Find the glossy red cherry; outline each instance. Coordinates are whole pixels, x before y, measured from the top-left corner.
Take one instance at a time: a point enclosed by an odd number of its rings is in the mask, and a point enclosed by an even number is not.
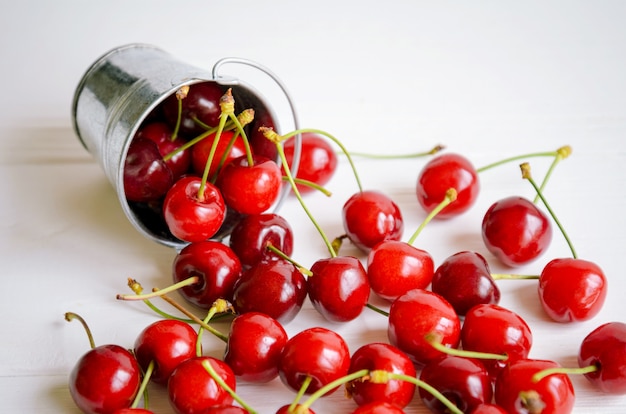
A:
[[[154,412],[150,410],[143,408],[123,408],[118,410],[117,410],[112,414],[154,414]]]
[[[254,155],[253,160],[254,164],[250,166],[247,156],[242,156],[233,160],[224,167],[219,175],[216,185],[220,189],[226,205],[243,214],[260,214],[268,210],[277,200],[282,189],[282,176],[280,168],[276,162],[262,156]]]
[[[190,85],[187,95],[182,101],[182,110],[180,126],[180,133],[189,136],[194,136],[200,133],[204,130],[196,120],[198,120],[210,127],[214,127],[218,125],[221,112],[220,100],[226,91],[220,85],[215,82],[202,82],[196,84]],[[168,122],[173,128],[176,124],[178,117],[178,101],[176,94],[172,94],[162,103],[163,113]]]
[[[284,324],[294,319],[299,312],[307,295],[306,282],[303,274],[291,263],[283,259],[275,260],[262,260],[243,272],[239,280],[235,285],[232,303],[237,313],[241,314],[254,311],[264,313]]]
[[[349,256],[339,256],[317,260],[310,269],[312,273],[307,279],[307,291],[314,308],[328,320],[335,322],[345,322],[350,321],[358,317],[368,303],[370,288],[366,271],[359,259]]]
[[[185,176],[177,181],[167,193],[163,206],[164,217],[169,229],[174,236],[183,241],[194,242],[206,240],[212,237],[220,228],[224,221],[226,213],[226,208],[223,198],[216,187],[207,182],[202,199],[198,195],[201,184],[201,178],[192,176]]]
[[[549,218],[537,205],[522,197],[512,196],[498,201],[490,206],[485,215],[482,222],[482,238],[487,249],[505,265],[513,267],[529,263],[539,257],[549,246],[552,239],[552,229]]]
[[[609,322],[601,325],[588,334],[583,340],[580,347],[578,357],[578,363],[580,367],[597,366],[598,370],[584,375],[588,380],[605,393],[622,395],[626,393],[626,323],[620,322]]]
[[[372,291],[380,297],[389,301],[393,301],[407,292],[414,289],[425,289],[430,285],[434,272],[434,263],[430,254],[403,241],[387,240],[376,245],[369,253],[367,259],[367,273]]]
[[[397,204],[386,195],[378,191],[370,190],[357,192],[348,199],[342,208],[342,216],[344,229],[350,241],[363,251],[367,252],[376,245],[385,240],[398,240],[402,237],[404,226],[402,214]]]
[[[504,368],[498,377],[495,384],[495,403],[511,414],[526,414],[531,413],[554,414],[566,414],[571,412],[574,406],[575,396],[573,386],[568,376],[564,374],[555,374],[547,376],[537,382],[533,381],[533,376],[542,370],[559,367],[557,363],[552,361],[531,359],[520,359],[512,362]]]
[[[217,405],[208,408],[203,412],[207,414],[249,414],[249,411],[241,407],[232,405]]]
[[[157,200],[163,197],[173,185],[174,179],[171,171],[162,157],[157,146],[153,141],[143,138],[134,138],[130,145],[124,163],[123,177],[124,193],[128,200],[138,202],[147,202]]]
[[[432,158],[423,168],[418,177],[416,189],[418,203],[429,213],[444,200],[449,189],[454,188],[457,192],[457,199],[437,214],[436,218],[443,219],[456,216],[466,211],[473,206],[479,194],[480,186],[477,171],[467,158],[455,153],[445,153]]]
[[[289,339],[283,350],[279,363],[279,376],[283,384],[296,391],[300,390],[306,378],[310,376],[311,382],[304,393],[311,394],[333,381],[346,375],[350,366],[350,352],[344,339],[337,333],[329,329],[321,327],[314,327],[303,330]],[[325,395],[331,395],[336,389]]]
[[[282,406],[276,411],[276,414],[289,414],[294,412],[290,410],[291,404],[287,404]],[[301,414],[314,414],[316,413],[309,408],[308,407],[306,412],[302,412],[303,409],[301,408],[299,404],[297,404],[295,409],[299,409],[298,413]]]
[[[431,287],[432,291],[441,295],[451,304],[459,315],[465,315],[469,309],[478,304],[498,304],[500,299],[500,291],[493,278],[488,264],[484,257],[478,253],[469,251],[463,251],[450,256],[444,260],[434,273]]]
[[[177,283],[194,276],[200,277],[200,281],[191,285],[185,286],[177,291],[189,302],[204,309],[209,309],[217,299],[224,299],[231,302],[235,283],[241,275],[242,269],[241,263],[235,253],[226,245],[217,241],[202,241],[188,244],[177,254],[173,262],[172,268],[173,282]]]
[[[491,402],[493,394],[491,378],[484,365],[479,360],[458,356],[448,355],[432,361],[424,366],[420,374],[420,379],[440,392],[464,413],[472,410],[480,404]],[[422,388],[419,388],[419,395],[424,404],[434,413],[448,413],[449,409],[430,393]]]
[[[236,376],[245,381],[257,383],[264,383],[278,377],[278,365],[282,351],[288,339],[288,335],[280,323],[273,318],[265,314],[256,312],[249,312],[235,317],[231,325],[224,357],[224,361],[230,366]]]
[[[416,369],[412,362],[405,353],[390,344],[382,343],[370,343],[362,346],[352,354],[349,373],[353,373],[364,369],[371,370],[380,370],[392,373],[414,377],[416,376]],[[384,402],[400,408],[406,407],[413,399],[415,392],[415,385],[407,381],[392,379],[385,383],[375,383],[365,380],[356,380],[346,384],[347,394],[360,406],[375,402]]]
[[[135,340],[134,352],[141,367],[145,371],[150,363],[154,361],[154,368],[150,380],[159,384],[166,384],[173,370],[182,362],[196,356],[196,349],[197,333],[188,323],[172,319],[163,319],[155,322],[143,329]]]
[[[498,406],[498,405],[490,403],[484,403],[477,406],[474,409],[468,413],[471,414],[509,414],[503,408]]]
[[[209,169],[208,177],[213,178],[219,168],[223,168],[224,165],[237,158],[246,154],[245,146],[242,136],[237,137],[231,147],[231,142],[235,134],[233,131],[223,131],[220,136]],[[202,176],[204,173],[213,144],[214,144],[215,134],[212,134],[194,144],[191,148],[191,163],[193,170],[198,176]],[[222,165],[222,158],[224,161]]]
[[[599,313],[605,301],[607,293],[607,280],[601,268],[593,262],[572,258],[559,258],[551,261],[545,266],[540,276],[538,288],[539,296],[542,307],[551,318],[558,322],[588,321]]]
[[[129,407],[132,403],[139,389],[141,381],[141,369],[134,356],[127,350],[120,346],[111,344],[94,347],[81,357],[71,371],[69,379],[69,392],[76,405],[85,413],[96,413],[100,414],[111,413],[118,409]]]
[[[405,412],[402,408],[398,406],[391,403],[386,402],[376,401],[357,407],[351,414],[404,414]]]
[[[527,358],[531,348],[533,340],[531,329],[523,318],[513,311],[495,304],[480,304],[472,308],[466,313],[461,332],[461,342],[464,350],[504,355],[508,356],[507,360],[486,359],[482,361],[494,379],[506,365],[516,360]]]
[[[238,256],[243,266],[248,267],[266,258],[277,258],[278,256],[273,252],[267,249],[267,245],[271,245],[287,256],[291,256],[293,249],[293,231],[291,226],[285,218],[275,213],[266,213],[262,214],[244,216],[233,229],[230,235],[229,242],[230,247]]]
[[[426,336],[430,334],[436,335],[444,346],[456,348],[460,340],[461,324],[458,316],[450,304],[440,296],[430,291],[423,289],[414,289],[397,298],[391,305],[389,312],[388,335],[390,343],[406,353],[416,364],[423,365],[443,355],[441,351],[434,348],[431,343],[427,341]]]
[[[337,155],[328,140],[314,133],[309,132],[301,133],[301,139],[300,160],[298,166],[296,177],[302,179],[315,183],[322,186],[329,182],[336,170],[337,164]],[[295,143],[297,138],[293,137],[285,140],[283,148],[288,165],[292,166],[296,146]],[[304,194],[315,190],[312,187],[298,184],[297,187],[300,193]]]
[[[168,124],[161,122],[150,122],[140,128],[136,134],[136,137],[149,139],[156,144],[160,154],[164,157],[175,151],[178,151],[164,162],[170,169],[175,181],[183,175],[189,172],[191,165],[191,152],[189,149],[179,150],[187,141],[178,137],[172,141],[172,131]]]
[[[222,361],[208,356],[199,356],[185,361],[178,365],[171,375],[168,385],[168,396],[170,404],[176,413],[181,414],[205,412],[207,408],[215,405],[232,404],[234,400],[230,394],[212,378],[210,374],[203,365],[203,362],[209,363],[214,370],[232,390],[236,391],[236,379],[230,367]]]

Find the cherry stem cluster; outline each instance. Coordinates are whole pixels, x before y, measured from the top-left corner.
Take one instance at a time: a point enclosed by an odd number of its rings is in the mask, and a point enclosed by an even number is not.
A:
[[[523,163],[519,166],[522,172],[522,177],[528,181],[532,185],[536,192],[538,197],[540,198],[564,237],[571,251],[573,258],[577,259],[577,254],[571,241],[564,228],[560,222],[558,218],[552,209],[544,196],[540,187],[536,183],[532,177],[530,170],[530,165],[527,163]]]

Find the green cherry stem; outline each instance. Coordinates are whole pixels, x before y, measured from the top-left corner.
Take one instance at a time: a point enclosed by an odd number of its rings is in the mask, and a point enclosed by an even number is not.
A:
[[[480,359],[499,360],[504,361],[508,359],[508,355],[504,354],[486,353],[485,352],[471,351],[448,347],[444,345],[441,341],[441,337],[434,333],[430,333],[425,336],[426,341],[430,343],[434,348],[443,353],[450,355],[468,358]]]
[[[287,255],[282,251],[270,243],[266,247],[267,250],[269,250],[284,260],[288,261],[296,267],[301,272],[307,276],[312,276],[313,273],[310,270],[298,263],[292,258]]]
[[[545,369],[534,374],[531,379],[535,383],[540,381],[544,378],[551,375],[556,374],[561,374],[572,375],[570,374],[578,375],[591,373],[596,372],[600,369],[598,365],[590,365],[585,367],[575,368],[558,367]]]
[[[571,154],[572,150],[571,146],[563,146],[557,150],[557,153],[546,174],[540,186],[539,187],[541,192],[543,193],[544,189],[556,166],[559,162],[566,158]],[[540,198],[537,194],[533,201],[536,205]]]
[[[386,383],[390,380],[400,380],[409,382],[423,389],[431,394],[443,404],[444,404],[451,414],[463,414],[463,412],[451,401],[439,391],[427,383],[415,377],[404,374],[399,374],[381,370],[370,371],[370,381],[374,383]]]
[[[287,179],[291,185],[291,189],[301,205],[303,209],[322,238],[328,250],[331,257],[336,257],[337,254],[331,242],[325,233],[319,225],[306,205],[296,185],[285,155],[283,147],[281,143],[287,136],[281,136],[275,132],[272,128],[262,127],[258,130],[268,139],[275,144]],[[302,132],[306,130],[298,130]]]
[[[204,326],[209,326],[208,324],[214,316],[218,313],[223,313],[229,310],[230,307],[227,301],[223,299],[217,299],[213,304],[209,310],[202,324],[198,330],[196,345],[196,352],[197,356],[202,356],[202,339],[204,331],[205,331]],[[220,333],[219,332],[219,337],[223,339],[226,336]],[[212,330],[213,333],[216,330]]]
[[[143,375],[142,381],[135,397],[130,407],[131,408],[137,408],[143,396],[144,404],[144,408],[148,409],[148,386],[151,377],[154,370],[155,364],[154,360],[151,360]]]
[[[302,384],[295,397],[293,401],[290,405],[288,409],[289,414],[290,413],[295,413],[300,400],[301,400],[309,386],[312,380],[312,376],[309,376],[305,377]]]
[[[541,190],[536,183],[532,177],[530,170],[530,165],[527,163],[521,163],[520,168],[522,173],[522,177],[528,181],[532,185],[536,192],[538,197],[540,198],[564,237],[571,251],[573,258],[575,259],[577,258],[577,254],[571,241],[564,228],[558,219],[556,215],[543,195]]]
[[[539,279],[539,275],[524,275],[514,274],[496,273],[492,273],[491,276],[494,280],[532,280]]]
[[[446,148],[445,146],[438,144],[428,151],[412,153],[404,154],[375,154],[359,152],[352,151],[349,153],[353,156],[367,158],[388,160],[391,159],[407,159],[423,157],[436,154]]]
[[[368,304],[367,302],[366,307],[382,315],[387,317],[389,316],[389,312],[385,311],[384,310],[379,308],[376,306],[369,303]]]
[[[148,299],[144,299],[143,302],[151,309],[156,313],[164,318],[177,320],[183,322],[189,323],[193,323],[193,321],[189,319],[183,318],[178,317],[165,312],[156,306]],[[137,295],[141,295],[143,291],[142,285],[136,280],[132,278],[128,278],[128,285],[131,290]]]
[[[320,192],[326,196],[329,197],[333,194],[330,191],[323,187],[318,184],[308,180],[295,177],[293,177],[293,179],[296,184],[312,188]],[[283,181],[288,181],[288,177],[284,176],[282,178]]]
[[[571,153],[571,149],[568,145],[560,148],[555,151],[537,152],[520,155],[507,158],[501,160],[484,166],[476,169],[477,172],[480,173],[507,163],[529,158],[542,157],[560,157],[567,153]]]
[[[256,411],[254,410],[238,395],[236,393],[224,380],[215,370],[212,366],[208,360],[203,360],[202,364],[205,369],[211,376],[216,383],[222,388],[249,413],[252,414],[256,414]]]
[[[158,297],[177,290],[183,287],[191,285],[199,282],[200,278],[197,276],[192,276],[188,278],[176,283],[171,285],[166,288],[148,293],[136,294],[132,295],[128,294],[118,294],[115,299],[122,300],[143,300]]]
[[[65,320],[69,322],[70,322],[75,319],[79,321],[82,325],[85,331],[89,341],[90,347],[92,349],[96,347],[94,339],[91,330],[85,320],[79,315],[73,312],[66,312],[64,315]]]
[[[308,412],[309,407],[317,400],[325,395],[332,390],[351,381],[359,379],[368,376],[370,371],[366,369],[363,369],[347,375],[346,375],[328,383],[323,386],[316,391],[303,403],[297,408],[304,412]]]
[[[186,98],[188,94],[190,88],[188,85],[184,85],[176,91],[175,95],[177,100],[177,118],[175,126],[171,136],[171,141],[175,141],[178,135],[180,128],[182,116],[182,100]]]
[[[454,188],[448,189],[444,198],[441,203],[436,206],[427,216],[424,220],[416,230],[407,242],[408,244],[412,245],[418,236],[428,223],[444,208],[452,202],[456,200],[457,192]]]

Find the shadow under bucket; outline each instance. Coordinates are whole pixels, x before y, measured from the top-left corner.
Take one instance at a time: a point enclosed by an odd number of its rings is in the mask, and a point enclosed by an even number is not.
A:
[[[255,109],[255,121],[245,127],[247,131],[255,131],[261,126],[271,126],[278,130],[277,118],[270,107],[257,91],[236,78],[219,76],[217,72],[223,64],[233,63],[251,66],[270,76],[282,90],[290,106],[295,130],[299,128],[293,103],[283,84],[268,69],[248,60],[236,58],[226,58],[217,62],[211,71],[195,67],[178,60],[164,51],[151,45],[132,44],[113,49],[94,62],[84,75],[78,85],[73,99],[72,116],[74,130],[84,146],[99,162],[109,180],[113,185],[125,214],[134,227],[147,238],[162,244],[180,249],[189,243],[180,240],[171,234],[162,216],[158,202],[134,202],[127,199],[124,187],[124,167],[129,147],[138,130],[161,108],[161,104],[182,87],[207,82],[214,82],[226,89],[231,88],[236,105],[236,113],[248,108]],[[218,239],[226,237],[241,215],[230,210],[222,227],[213,238]],[[301,136],[297,135],[292,170],[296,172],[300,157]],[[279,199],[272,210],[276,212],[290,191],[289,184],[284,184]]]

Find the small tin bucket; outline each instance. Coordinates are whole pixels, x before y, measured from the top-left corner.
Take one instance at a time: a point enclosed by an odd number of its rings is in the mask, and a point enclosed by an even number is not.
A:
[[[281,89],[288,101],[295,129],[299,128],[293,102],[281,81],[266,68],[254,62],[238,58],[225,58],[217,62],[211,71],[192,66],[175,58],[159,48],[144,44],[131,44],[116,48],[103,55],[85,72],[76,89],[73,101],[72,116],[74,130],[83,145],[100,163],[109,181],[113,184],[124,212],[135,228],[147,238],[162,244],[180,249],[187,244],[172,235],[157,211],[148,206],[131,204],[125,196],[123,183],[125,159],[132,139],[149,114],[168,97],[184,86],[209,81],[232,88],[238,107],[259,109],[270,115],[278,130],[278,121],[271,108],[256,90],[236,78],[219,76],[218,70],[223,64],[232,63],[247,65],[260,70],[271,77]],[[233,227],[236,217],[226,221],[215,238],[224,238]],[[296,171],[300,156],[300,136],[296,136],[296,144],[292,170]],[[290,191],[289,185],[285,185],[273,212],[278,209]]]

